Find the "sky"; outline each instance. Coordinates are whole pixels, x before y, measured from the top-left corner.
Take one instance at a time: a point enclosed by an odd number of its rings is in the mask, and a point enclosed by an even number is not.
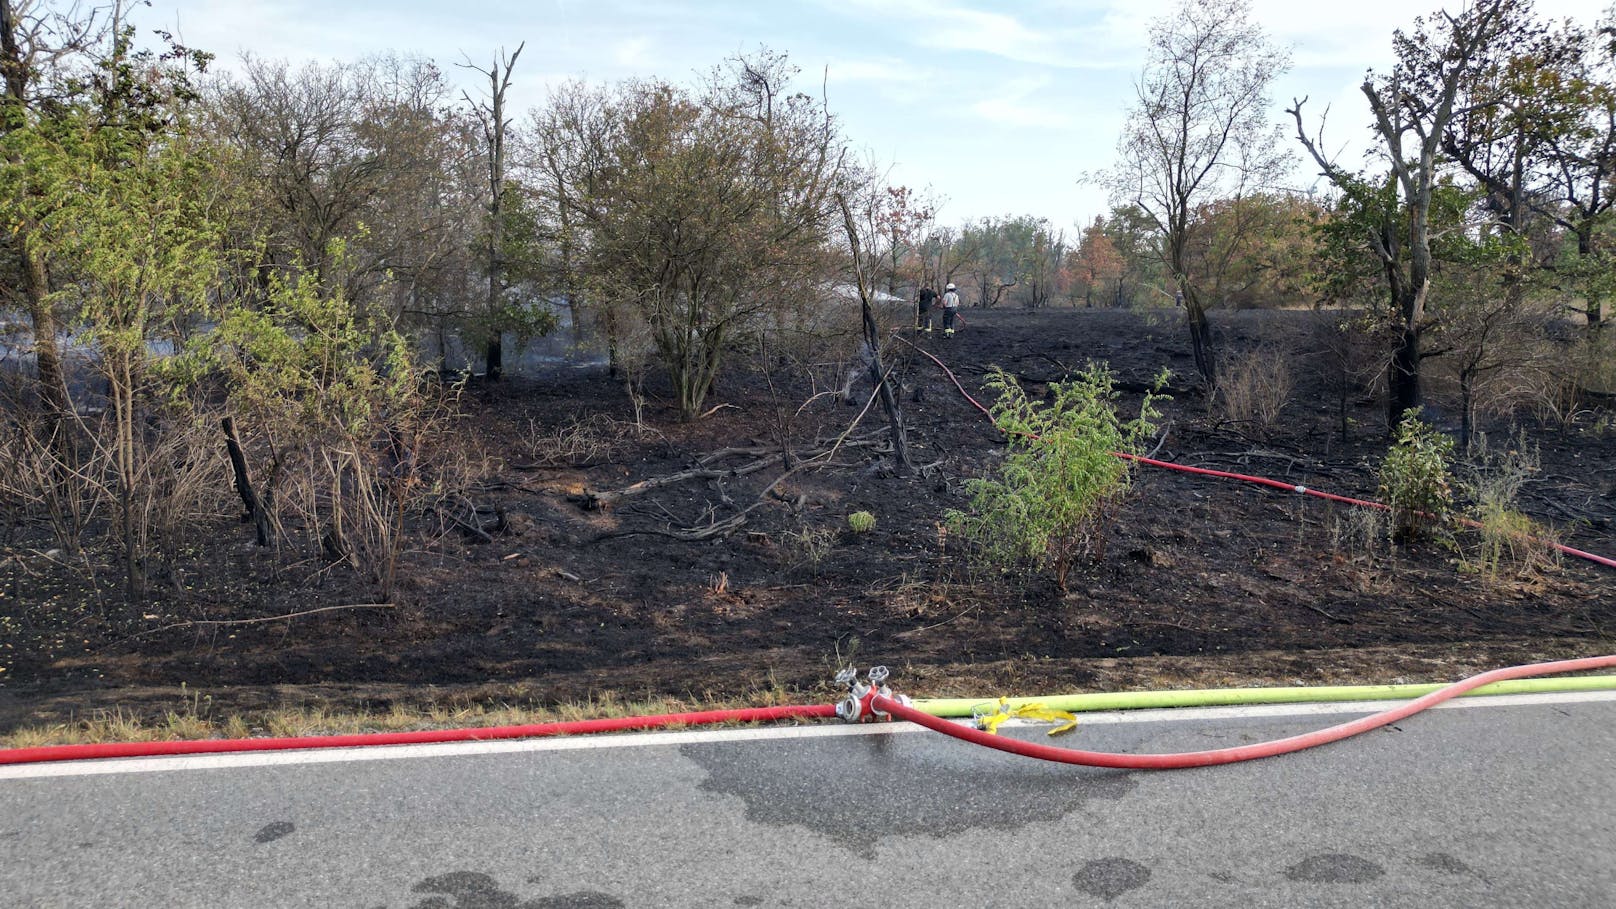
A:
[[[471,59],[486,69],[496,52],[528,43],[515,69],[510,101],[518,112],[542,105],[550,88],[572,78],[607,83],[638,76],[690,83],[727,57],[763,46],[788,53],[801,72],[801,89],[824,94],[854,146],[890,172],[890,182],[931,192],[945,225],[987,216],[1032,214],[1062,229],[1088,223],[1108,209],[1104,192],[1083,177],[1114,163],[1117,139],[1142,68],[1149,25],[1177,6],[1170,0],[488,0],[154,0],[131,16],[138,28],[173,30],[186,45],[217,54],[219,68],[238,67],[242,52],[296,62],[346,60],[391,50],[431,58],[462,86],[477,92],[482,76],[454,65]],[[1251,0],[1254,16],[1275,43],[1290,50],[1293,66],[1272,88],[1276,123],[1294,98],[1309,97],[1307,111],[1331,110],[1325,145],[1331,152],[1362,147],[1368,107],[1357,88],[1366,70],[1388,68],[1392,32],[1441,4],[1384,0],[1307,4],[1291,0]],[[1613,0],[1537,0],[1539,15],[1594,23]],[[1297,148],[1293,187],[1305,190],[1318,181]]]

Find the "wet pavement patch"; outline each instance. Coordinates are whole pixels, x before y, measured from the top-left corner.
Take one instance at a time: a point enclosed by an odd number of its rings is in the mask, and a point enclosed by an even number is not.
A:
[[[1338,884],[1345,883],[1366,883],[1384,876],[1385,872],[1381,866],[1355,855],[1340,853],[1328,853],[1309,857],[1287,869],[1286,877],[1297,882]]]
[[[254,842],[260,844],[268,843],[288,835],[295,830],[294,824],[288,821],[276,821],[262,827],[254,836]]]
[[[519,909],[581,909],[621,909],[624,905],[623,901],[610,895],[594,891],[581,891],[575,893],[533,900],[516,908]]]
[[[415,904],[411,909],[518,909],[518,898],[514,894],[501,890],[491,876],[478,872],[456,871],[427,878],[415,884],[411,889],[414,893],[437,894]]]
[[[1446,874],[1476,874],[1475,870],[1451,854],[1443,853],[1429,853],[1420,858],[1419,863],[1424,866]]]
[[[925,749],[897,747],[888,735],[871,735],[862,759],[852,764],[826,762],[824,751],[789,741],[748,742],[743,754],[730,744],[693,744],[682,746],[681,753],[707,771],[701,791],[743,799],[748,821],[773,826],[799,826],[820,833],[873,859],[867,844],[882,837],[924,836],[945,837],[977,829],[1015,830],[1035,822],[1056,821],[1092,800],[1117,801],[1138,786],[1128,773],[1109,771],[1073,773],[1072,769],[1031,763],[1009,764],[987,749],[948,750],[940,757]],[[915,797],[913,781],[919,776],[928,779],[927,791],[942,795]]]
[[[1108,902],[1123,894],[1144,886],[1151,878],[1151,871],[1140,863],[1124,858],[1113,857],[1088,861],[1073,877],[1073,884],[1082,892],[1099,897]]]
[[[620,909],[625,904],[617,897],[595,891],[581,891],[557,896],[537,898],[521,901],[516,894],[501,889],[492,876],[479,872],[457,871],[423,879],[410,889],[415,893],[434,894],[412,905],[409,909]]]

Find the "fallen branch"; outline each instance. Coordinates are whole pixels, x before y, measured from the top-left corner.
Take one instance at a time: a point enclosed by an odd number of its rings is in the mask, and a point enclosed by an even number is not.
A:
[[[1172,422],[1170,419],[1161,430],[1160,438],[1152,449],[1145,457],[1155,459],[1157,455],[1163,448],[1169,436],[1172,426]]]
[[[588,510],[606,510],[625,498],[643,494],[663,487],[696,480],[709,480],[740,477],[754,473],[780,461],[783,455],[775,454],[736,468],[718,469],[699,467],[660,477],[653,477],[614,491],[592,491],[585,494],[584,505]]]
[[[720,403],[697,417],[698,421],[712,415],[725,408],[739,409],[738,406],[730,403]]]
[[[731,533],[745,525],[748,513],[758,505],[754,505],[746,510],[723,521],[713,523],[705,527],[689,529],[644,528],[609,532],[587,541],[586,545],[595,544],[611,539],[639,535],[649,535],[666,537],[684,542],[700,542]]]
[[[470,501],[462,500],[460,504],[465,505],[471,516],[471,520],[467,520],[454,513],[441,509],[435,509],[437,513],[446,518],[455,526],[459,528],[469,536],[479,539],[485,543],[494,543],[493,537],[482,527],[477,508]]]
[[[1304,602],[1296,602],[1296,604],[1316,613],[1335,623],[1346,624],[1352,624],[1353,620],[1346,618],[1336,616],[1320,608]]]
[[[717,480],[743,477],[757,472],[781,462],[785,456],[777,451],[737,467],[721,468],[705,466],[723,458],[743,454],[759,454],[763,449],[741,448],[725,448],[706,455],[697,462],[700,466],[664,476],[646,479],[617,490],[591,491],[585,494],[583,500],[584,507],[589,510],[607,510],[626,498],[640,495],[665,487],[698,480]],[[857,424],[856,419],[853,425],[827,449],[807,454],[793,451],[793,457],[800,466],[819,465],[835,454],[838,448],[867,448],[879,443],[875,437],[886,434],[888,430],[884,427],[865,436],[849,440],[848,435]],[[860,413],[860,419],[869,408],[867,403],[865,410]]]
[[[1418,591],[1433,603],[1437,605],[1462,611],[1481,621],[1489,621],[1486,616],[1464,605],[1451,602],[1438,596],[1423,588]]]
[[[266,623],[287,620],[317,614],[343,610],[379,608],[397,608],[395,603],[362,603],[327,606],[280,615],[246,619],[220,620],[191,620],[162,626],[137,633],[116,643],[122,644],[142,637],[176,629],[192,627],[217,627]]]
[[[895,637],[902,638],[909,638],[948,624],[962,617],[975,612],[981,603],[973,603],[972,605],[949,617],[933,624],[896,633]]]

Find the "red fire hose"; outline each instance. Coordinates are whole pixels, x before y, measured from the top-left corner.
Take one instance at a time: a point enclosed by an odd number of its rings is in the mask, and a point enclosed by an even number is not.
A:
[[[1395,708],[1360,719],[1308,733],[1263,743],[1203,751],[1160,754],[1129,754],[1066,749],[990,734],[924,713],[893,698],[876,694],[870,701],[872,709],[923,726],[961,740],[1018,755],[1067,764],[1124,769],[1177,769],[1233,763],[1286,754],[1330,743],[1398,721],[1472,689],[1497,681],[1552,674],[1616,667],[1616,655],[1508,667],[1482,673],[1443,688]]]
[[[801,718],[823,718],[835,716],[834,704],[735,709],[496,727],[302,737],[107,743],[30,747],[0,751],[0,765],[111,758],[163,756],[214,753],[459,742],[555,736],[734,722],[757,722]]]

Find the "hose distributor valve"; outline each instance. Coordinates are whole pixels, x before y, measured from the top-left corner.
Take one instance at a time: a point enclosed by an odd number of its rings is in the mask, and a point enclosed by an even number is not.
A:
[[[859,680],[857,668],[850,667],[840,670],[835,677],[837,684],[848,686],[848,695],[836,704],[836,715],[847,722],[891,721],[891,714],[876,709],[873,702],[877,695],[896,701],[906,706],[912,704],[911,699],[903,695],[895,695],[885,683],[890,674],[886,666],[875,666],[870,669],[866,681]]]

